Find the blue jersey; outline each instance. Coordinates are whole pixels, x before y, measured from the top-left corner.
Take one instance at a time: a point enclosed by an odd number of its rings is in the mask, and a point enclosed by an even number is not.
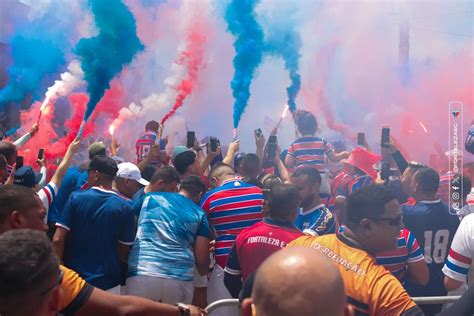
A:
[[[445,296],[447,293],[444,287],[444,277],[442,269],[448,255],[451,244],[459,224],[459,220],[455,211],[439,200],[433,201],[422,201],[418,202],[414,205],[402,205],[401,209],[403,213],[405,226],[415,237],[418,241],[424,253],[425,260],[428,265],[430,273],[430,278],[429,283],[425,286],[421,286],[407,282],[407,289],[411,296]]]
[[[145,197],[145,187],[144,187],[140,189],[133,195],[132,200],[132,205],[133,211],[136,217],[138,217],[140,213],[140,212],[144,197]]]
[[[115,192],[94,187],[87,190],[72,193],[56,225],[69,231],[64,248],[63,264],[75,271],[90,284],[102,289],[109,289],[122,283],[122,273],[117,248],[118,243],[132,245],[134,240],[135,224],[133,212],[129,201],[120,196]]]
[[[83,189],[87,188],[88,178],[88,172],[87,170],[81,172],[77,181],[76,188],[76,190],[83,190]]]
[[[63,208],[72,192],[76,191],[76,186],[81,173],[81,169],[73,166],[68,169],[62,181],[57,194],[51,205],[49,209],[48,216],[48,222],[52,222],[54,223],[58,221],[63,209]]]
[[[335,233],[335,218],[328,208],[323,204],[321,204],[305,212],[301,207],[299,210],[296,218],[294,224],[299,230],[320,236],[326,234]]]
[[[197,235],[210,239],[210,230],[208,220],[203,210],[192,201],[178,193],[158,192],[151,192],[145,196],[138,220],[138,226],[137,235],[129,257],[128,268],[128,276],[145,275],[183,281],[193,281],[195,261],[194,252],[194,245]]]

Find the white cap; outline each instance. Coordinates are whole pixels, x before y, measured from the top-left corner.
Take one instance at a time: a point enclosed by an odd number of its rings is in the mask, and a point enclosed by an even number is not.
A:
[[[116,176],[121,178],[134,180],[141,184],[145,186],[149,184],[149,182],[141,177],[141,173],[139,169],[135,164],[128,162],[125,162],[118,164],[118,171],[116,175]]]

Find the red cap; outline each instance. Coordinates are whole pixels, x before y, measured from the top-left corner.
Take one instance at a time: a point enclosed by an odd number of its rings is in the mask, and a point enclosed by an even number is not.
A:
[[[361,170],[371,177],[374,181],[377,177],[377,172],[374,170],[373,165],[380,161],[382,157],[378,155],[368,151],[361,147],[356,147],[353,151],[352,149],[350,156],[346,159],[341,161],[342,163],[346,163],[355,167]]]

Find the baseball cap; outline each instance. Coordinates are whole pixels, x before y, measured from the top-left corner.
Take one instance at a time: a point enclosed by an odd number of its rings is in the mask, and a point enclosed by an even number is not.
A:
[[[14,184],[20,185],[25,187],[32,188],[37,184],[39,183],[42,177],[42,174],[40,173],[35,172],[31,166],[23,166],[16,171],[14,177]]]
[[[181,146],[176,146],[173,151],[172,156],[173,161],[177,156],[187,151],[191,151],[185,146],[179,145]]]
[[[118,165],[118,170],[116,176],[121,178],[134,180],[141,184],[145,186],[149,184],[150,183],[146,180],[142,178],[141,173],[139,169],[135,164],[128,162],[123,162]]]
[[[111,176],[116,176],[118,169],[117,164],[112,158],[105,156],[97,156],[92,159],[92,160],[89,165],[89,170],[94,170],[99,172],[100,173]]]

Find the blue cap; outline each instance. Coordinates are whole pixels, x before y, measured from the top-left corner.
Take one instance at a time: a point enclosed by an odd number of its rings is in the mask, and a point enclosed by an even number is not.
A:
[[[24,166],[16,170],[14,177],[14,184],[15,184],[27,187],[32,188],[41,181],[42,175],[43,174],[35,172],[31,166]]]

